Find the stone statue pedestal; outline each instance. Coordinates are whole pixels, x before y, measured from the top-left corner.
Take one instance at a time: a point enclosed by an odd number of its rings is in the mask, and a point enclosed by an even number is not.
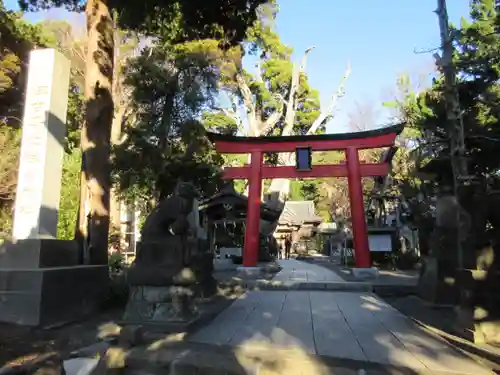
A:
[[[130,286],[129,298],[123,320],[128,323],[143,324],[155,324],[153,325],[188,323],[197,317],[197,310],[194,303],[196,278],[195,272],[190,267],[183,267],[183,249],[186,245],[178,236],[163,236],[138,243],[138,256],[127,273],[127,280]]]
[[[162,324],[188,323],[197,318],[198,312],[194,303],[194,294],[192,288],[184,286],[131,286],[129,298],[123,319],[127,322],[136,323],[145,323],[161,325]]]
[[[145,325],[169,330],[184,329],[198,319],[200,312],[197,307],[197,302],[210,297],[216,293],[217,284],[212,275],[213,267],[213,254],[194,254],[190,260],[190,264],[183,268],[177,263],[164,261],[155,265],[132,265],[127,275],[127,280],[130,285],[130,292],[126,310],[123,317],[124,323]],[[141,243],[141,248],[146,248],[150,250],[162,250],[157,254],[168,254],[168,244],[160,240]]]
[[[198,210],[195,198],[197,194],[193,184],[179,182],[175,193],[158,204],[148,216],[143,226],[141,234],[142,242],[138,244],[136,257],[133,264],[127,273],[127,280],[131,288],[124,318],[124,323],[129,323],[153,326],[170,331],[176,328],[185,329],[197,320],[200,314],[195,303],[216,291],[216,283],[212,276],[213,266],[212,258],[204,254],[205,250],[198,239]]]

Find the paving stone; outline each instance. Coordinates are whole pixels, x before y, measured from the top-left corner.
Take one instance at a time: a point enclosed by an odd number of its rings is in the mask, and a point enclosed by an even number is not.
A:
[[[310,297],[314,335],[316,346],[317,354],[339,358],[345,358],[357,360],[366,360],[366,357],[346,321],[335,301],[335,293],[315,292],[310,292]]]
[[[67,375],[87,375],[92,373],[96,368],[100,359],[94,358],[75,358],[64,361],[64,368]]]
[[[258,345],[256,344],[249,344],[236,349],[234,354],[240,364],[246,369],[251,370],[247,373],[258,367],[258,374],[283,374],[300,375],[304,374],[322,375],[330,374],[329,369],[318,357],[312,356],[297,347],[291,348],[282,348],[277,346],[272,343]]]
[[[237,354],[244,350],[255,361],[269,364],[259,368],[260,373],[279,373],[272,365],[272,357],[281,356],[302,358],[305,364],[313,353],[326,357],[349,361],[368,361],[390,369],[386,373],[399,373],[426,374],[432,371],[460,374],[490,374],[492,373],[454,350],[445,342],[437,339],[416,325],[408,318],[373,294],[365,283],[347,284],[332,272],[315,265],[290,260],[281,262],[283,269],[276,277],[274,285],[280,285],[288,290],[258,291],[247,292],[209,325],[191,337],[194,342],[203,342],[232,347]],[[330,289],[335,283],[339,288],[360,288],[357,292]],[[367,375],[385,373],[371,368],[364,371]],[[287,373],[301,373],[296,363]],[[249,354],[249,348],[253,350],[253,357]]]
[[[261,291],[255,292],[258,299],[258,304],[245,321],[241,320],[238,328],[229,343],[232,346],[238,346],[250,341],[269,342],[272,335],[276,329],[283,305],[287,292],[266,292]]]
[[[428,368],[432,371],[446,371],[467,374],[491,374],[491,372],[468,358],[463,354],[455,350],[444,342],[419,329],[416,326],[412,328],[401,328],[391,331],[403,344],[405,348],[421,361]]]
[[[316,353],[313,335],[311,309],[309,297],[309,292],[292,291],[287,293],[281,312],[277,326],[278,330],[272,338],[273,343],[276,343],[279,347],[286,348],[292,347],[301,349],[311,354]]]
[[[236,300],[225,310],[214,319],[211,324],[203,328],[191,337],[190,341],[219,345],[228,344],[231,339],[243,323],[248,319],[249,315],[258,305],[259,301],[255,292],[247,292]]]
[[[170,368],[170,375],[177,375],[246,375],[251,373],[246,370],[255,371],[252,373],[256,373],[257,367],[249,369],[243,367],[235,357],[230,355],[222,355],[212,352],[206,353],[188,350],[172,361]]]
[[[367,358],[370,362],[402,366],[415,369],[424,369],[427,367],[410,352],[407,349],[393,334],[384,327],[380,326],[377,331],[373,328],[365,331],[361,329],[354,330],[354,333]]]

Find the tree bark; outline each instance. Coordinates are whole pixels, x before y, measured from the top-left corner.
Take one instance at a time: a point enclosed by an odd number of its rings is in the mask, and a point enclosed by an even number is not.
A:
[[[448,124],[448,132],[450,140],[451,163],[454,181],[453,185],[455,198],[460,204],[460,188],[464,179],[468,179],[468,168],[465,156],[465,151],[464,128],[457,86],[457,78],[456,71],[453,60],[453,53],[454,49],[448,17],[446,2],[445,0],[437,0],[438,7],[436,11],[439,19],[440,30],[442,46],[442,56],[437,65],[440,66],[444,76],[444,96],[445,100],[446,116]],[[457,238],[457,257],[459,270],[463,268],[463,244],[461,238]],[[458,211],[456,217],[457,223],[459,220]]]
[[[107,264],[107,253],[109,224],[110,186],[110,143],[111,129],[114,112],[112,93],[113,70],[114,64],[114,48],[113,25],[107,0],[87,0],[86,10],[88,43],[86,60],[85,93],[86,104],[85,121],[81,136],[81,147],[83,156],[85,160],[85,180],[89,195],[90,222],[88,223],[89,233],[89,264]]]

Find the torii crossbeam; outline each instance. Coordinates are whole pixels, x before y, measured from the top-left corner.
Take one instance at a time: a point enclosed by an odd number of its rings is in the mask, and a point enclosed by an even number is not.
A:
[[[371,264],[366,222],[365,217],[362,184],[362,177],[386,176],[389,170],[388,163],[378,163],[370,164],[360,163],[358,150],[393,146],[397,135],[403,130],[404,124],[374,130],[354,133],[294,136],[242,137],[212,133],[208,133],[208,137],[215,145],[216,150],[221,153],[244,154],[251,154],[251,164],[239,167],[225,167],[223,178],[231,180],[236,179],[247,179],[249,183],[249,190],[247,214],[247,221],[243,253],[243,266],[248,267],[257,266],[259,245],[260,204],[261,200],[262,179],[283,178],[311,178],[348,177],[355,259],[357,268],[369,268]],[[341,150],[345,152],[345,163],[333,165],[315,165],[309,170],[302,171],[293,166],[272,166],[263,164],[263,157],[265,152],[294,152],[300,148],[309,148],[313,151],[322,151]]]

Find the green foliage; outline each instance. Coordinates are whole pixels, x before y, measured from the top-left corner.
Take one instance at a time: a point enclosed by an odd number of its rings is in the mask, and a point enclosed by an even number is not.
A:
[[[39,25],[33,25],[25,21],[21,18],[21,14],[7,10],[0,0],[0,33],[1,37],[0,54],[0,116],[9,116],[7,123],[16,126],[20,126],[20,119],[22,115],[22,109],[23,91],[25,84],[24,78],[30,50],[35,46],[44,46],[50,44],[50,39],[43,31]]]
[[[112,0],[105,3],[120,16],[119,23],[123,29],[135,30],[150,36],[165,36],[172,42],[180,42],[208,38],[214,38],[222,40],[228,45],[237,43],[244,38],[248,26],[252,24],[256,16],[256,8],[267,0],[213,0],[208,2],[200,0],[147,0],[143,1],[127,0]],[[86,1],[74,0],[18,0],[20,7],[24,10],[33,10],[46,9],[54,7],[65,7],[71,10],[82,11],[86,5]]]
[[[75,149],[64,155],[62,176],[61,195],[59,209],[59,218],[58,222],[57,235],[59,239],[70,240],[74,238],[76,227],[80,193],[80,186],[81,156],[81,152],[79,149]]]
[[[206,129],[210,131],[225,134],[237,135],[238,131],[238,124],[235,119],[228,116],[222,113],[207,112],[203,113],[201,121]]]
[[[125,130],[127,140],[114,148],[114,178],[120,191],[129,199],[134,199],[142,203],[149,202],[153,199],[161,199],[171,194],[178,179],[193,181],[201,191],[209,195],[213,193],[219,176],[219,168],[224,160],[212,148],[205,136],[203,125],[195,119],[201,117],[202,111],[211,101],[216,92],[217,78],[216,61],[211,53],[212,41],[200,41],[180,45],[168,46],[158,46],[145,50],[141,56],[131,62],[127,82],[133,89],[135,121]]]
[[[66,122],[67,130],[66,141],[65,148],[67,152],[79,147],[80,139],[80,133],[84,120],[84,111],[85,105],[83,93],[79,86],[77,84],[75,79],[71,79],[68,95],[68,101],[67,124]]]
[[[500,138],[499,113],[500,103],[500,87],[498,83],[500,76],[500,36],[496,31],[500,25],[498,11],[494,0],[476,0],[471,3],[471,24],[462,19],[461,28],[454,31],[456,48],[454,58],[458,74],[457,86],[468,153],[470,173],[480,177],[486,176],[496,172],[500,166],[500,157],[496,151]],[[444,95],[443,79],[437,78],[431,88],[417,96],[408,94],[400,104],[411,126],[417,130],[421,159],[430,158],[444,161],[450,154]],[[450,174],[443,174],[441,184],[450,184]]]
[[[497,211],[494,194],[485,194],[489,188],[497,183],[500,164],[500,154],[496,151],[500,142],[500,64],[500,36],[498,32],[500,25],[500,11],[497,0],[472,0],[470,9],[471,23],[463,19],[459,28],[453,30],[454,48],[453,61],[458,75],[456,85],[464,129],[468,173],[476,178],[469,188],[459,193],[459,199],[462,206],[472,218],[473,226],[469,234],[471,241],[466,241],[464,246],[473,253],[474,249],[468,247],[480,247],[491,239],[490,234],[494,232],[493,241],[498,243],[498,222],[493,212]],[[392,106],[397,108],[401,118],[407,122],[408,132],[405,137],[410,141],[396,156],[393,170],[394,180],[393,191],[403,195],[407,198],[412,214],[412,222],[418,226],[422,233],[429,233],[432,221],[430,206],[432,198],[436,196],[436,191],[451,187],[453,183],[450,160],[450,148],[449,123],[447,119],[442,66],[439,74],[430,88],[417,94],[409,89],[410,85],[407,76],[398,81],[403,95]],[[424,198],[422,202],[416,199],[417,194]],[[451,236],[443,236],[447,241],[451,240]],[[436,245],[435,252],[443,245]],[[492,230],[488,230],[486,223],[491,226]]]
[[[111,253],[108,258],[108,264],[110,271],[110,272],[114,272],[114,273],[122,271],[124,268],[124,257],[121,252],[117,251],[112,253]]]
[[[0,121],[0,154],[3,156],[0,159],[0,238],[5,238],[10,236],[12,228],[12,214],[11,210],[13,201],[15,196],[15,191],[17,183],[17,169],[19,154],[20,137],[21,133],[18,129],[12,128]]]

